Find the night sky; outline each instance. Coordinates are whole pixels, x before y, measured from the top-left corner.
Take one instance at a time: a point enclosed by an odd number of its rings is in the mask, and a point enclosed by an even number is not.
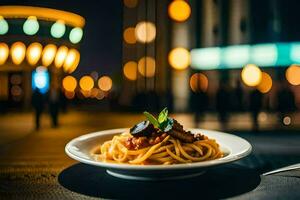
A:
[[[74,73],[75,75],[79,76],[90,73],[91,71],[96,70],[100,75],[105,74],[111,75],[121,70],[122,58],[122,0],[102,1],[97,1],[79,0],[73,1],[51,0],[46,1],[34,0],[25,0],[21,1],[9,0],[1,0],[0,5],[20,5],[37,6],[53,8],[73,12],[83,16],[86,20],[86,24],[84,28],[84,35],[80,45],[81,59],[80,63],[77,69]]]

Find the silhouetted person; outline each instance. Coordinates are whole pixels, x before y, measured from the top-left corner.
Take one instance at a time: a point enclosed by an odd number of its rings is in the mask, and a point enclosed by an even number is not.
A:
[[[279,116],[282,124],[283,120],[283,119],[288,112],[291,112],[295,110],[295,98],[294,94],[289,87],[287,81],[282,81],[277,94],[277,109],[279,112]]]
[[[40,118],[44,108],[44,97],[40,90],[37,88],[33,91],[32,98],[32,104],[35,110],[35,125],[37,131],[40,127]]]
[[[244,94],[243,89],[241,85],[241,83],[238,79],[236,82],[236,86],[234,90],[234,98],[236,105],[235,107],[237,111],[242,111],[244,109],[243,102]]]
[[[52,127],[57,127],[58,125],[58,118],[60,103],[60,94],[58,90],[54,87],[52,87],[49,92],[48,100],[49,102],[49,110],[52,122]]]
[[[203,92],[204,91],[200,91],[196,93],[192,93],[191,100],[191,106],[192,112],[196,113],[195,114],[194,119],[194,121],[195,123],[197,127],[199,123],[205,112],[208,105],[208,97],[207,93]]]
[[[65,113],[67,112],[67,106],[68,100],[62,91],[63,90],[59,90],[60,106],[62,112]]]
[[[258,131],[259,129],[258,119],[258,115],[262,108],[262,97],[263,97],[261,92],[257,89],[251,91],[250,96],[250,104],[249,108],[251,113],[253,125],[253,129],[254,131]]]
[[[219,121],[220,121],[222,125],[222,129],[226,129],[226,125],[228,120],[228,112],[230,108],[230,94],[227,87],[223,84],[225,83],[220,83],[219,89],[217,90],[216,97],[216,107],[219,117]]]

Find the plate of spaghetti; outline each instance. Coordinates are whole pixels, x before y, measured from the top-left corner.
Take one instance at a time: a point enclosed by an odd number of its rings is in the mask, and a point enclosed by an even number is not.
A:
[[[139,180],[154,180],[187,178],[199,175],[203,173],[208,169],[212,167],[232,162],[240,159],[251,153],[252,148],[249,142],[237,136],[226,133],[216,131],[200,129],[186,129],[175,119],[168,116],[168,111],[165,107],[156,118],[151,114],[145,111],[146,120],[138,123],[130,128],[117,129],[101,131],[81,136],[70,141],[65,148],[67,155],[76,160],[84,163],[105,168],[108,174],[120,178]]]

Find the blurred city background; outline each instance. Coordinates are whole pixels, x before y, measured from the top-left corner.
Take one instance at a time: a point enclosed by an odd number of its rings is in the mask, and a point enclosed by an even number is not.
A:
[[[121,0],[93,2],[89,1],[32,1],[1,0],[0,5],[0,142],[3,152],[8,152],[12,155],[26,156],[29,151],[38,150],[41,145],[52,145],[53,151],[48,150],[50,154],[55,152],[63,156],[63,146],[67,141],[76,136],[99,130],[131,126],[144,119],[141,113],[145,110],[156,113],[165,107],[186,127],[197,127],[208,129],[221,130],[240,135],[250,140],[254,145],[257,155],[264,155],[255,163],[261,168],[272,168],[261,163],[265,156],[280,156],[279,162],[284,160],[285,164],[300,161],[300,151],[298,130],[300,130],[300,31],[298,11],[300,2],[291,0]],[[3,153],[1,158],[8,162],[12,159]],[[15,145],[21,145],[23,153]]]

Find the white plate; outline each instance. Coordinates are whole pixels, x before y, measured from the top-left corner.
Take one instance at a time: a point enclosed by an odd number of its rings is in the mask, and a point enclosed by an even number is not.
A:
[[[72,140],[66,145],[65,150],[68,156],[80,162],[87,164],[105,168],[110,175],[120,178],[139,180],[154,180],[187,178],[199,175],[205,172],[209,168],[238,160],[250,154],[252,149],[251,145],[246,140],[234,135],[216,131],[199,129],[188,129],[195,133],[201,133],[217,141],[220,145],[221,150],[226,154],[223,158],[207,161],[184,164],[164,165],[141,165],[119,164],[97,161],[91,153],[91,150],[105,141],[112,139],[113,135],[119,134],[129,129],[124,128],[122,129],[115,129],[96,132],[81,136]]]

